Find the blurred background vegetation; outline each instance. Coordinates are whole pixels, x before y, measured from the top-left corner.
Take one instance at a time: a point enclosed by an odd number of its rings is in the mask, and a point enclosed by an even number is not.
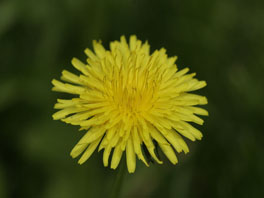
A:
[[[52,120],[53,106],[59,94],[51,91],[51,79],[60,77],[61,69],[74,70],[70,64],[72,57],[77,57],[84,61],[85,57],[83,50],[87,47],[92,47],[91,43],[93,39],[101,39],[106,48],[110,41],[119,39],[121,35],[135,34],[142,40],[148,40],[152,50],[165,47],[170,56],[178,55],[178,68],[189,66],[192,72],[196,72],[199,79],[207,81],[208,86],[198,93],[208,97],[209,103],[206,107],[211,115],[205,119],[205,125],[198,128],[204,132],[204,140],[194,143],[187,141],[191,152],[187,155],[179,154],[179,164],[173,166],[167,160],[163,166],[153,164],[148,169],[138,161],[136,171],[133,175],[126,174],[120,197],[175,197],[179,198],[194,197],[264,197],[264,149],[263,145],[264,97],[263,87],[264,83],[264,1],[206,0],[202,1],[192,0],[166,0],[161,1],[143,0],[22,0],[0,0],[0,116],[1,120],[0,141],[0,197],[68,198],[77,197],[108,197],[117,172],[103,167],[102,160],[102,152],[96,153],[82,166],[70,158],[69,152],[82,135],[76,127]]]

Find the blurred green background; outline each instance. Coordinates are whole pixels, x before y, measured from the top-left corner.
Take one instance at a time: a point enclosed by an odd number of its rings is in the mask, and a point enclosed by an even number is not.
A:
[[[53,106],[60,94],[51,92],[51,79],[60,77],[60,72],[64,69],[75,71],[70,63],[73,56],[85,61],[83,50],[87,47],[92,47],[91,43],[93,39],[101,39],[106,48],[110,41],[119,39],[121,35],[136,34],[140,40],[148,40],[152,50],[165,47],[170,56],[178,55],[178,68],[189,66],[192,72],[196,72],[199,79],[207,81],[208,86],[197,93],[208,96],[209,103],[206,107],[211,115],[205,118],[205,124],[199,128],[204,132],[204,139],[193,143],[187,140],[190,150],[189,155],[179,154],[179,162],[175,167],[167,161],[162,165],[153,164],[148,168],[138,161],[136,171],[133,175],[126,174],[120,197],[175,197],[179,198],[194,197],[264,197],[264,148],[263,144],[264,98],[264,5],[263,1],[203,0],[169,0],[165,1],[139,0],[93,0],[1,0],[0,5],[0,113],[1,122],[0,139],[0,198],[13,197],[60,198],[108,197],[115,179],[117,172],[102,166],[102,152],[96,153],[82,166],[78,165],[76,160],[71,159],[69,152],[82,135],[76,126],[67,125],[59,121],[53,121],[51,115],[55,112]]]

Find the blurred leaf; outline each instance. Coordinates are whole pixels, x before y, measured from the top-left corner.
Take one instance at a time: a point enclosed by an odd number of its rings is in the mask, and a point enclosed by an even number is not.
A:
[[[8,108],[8,106],[12,105],[12,103],[19,99],[17,95],[17,88],[18,88],[17,84],[17,80],[15,79],[7,79],[9,80],[4,80],[4,82],[1,82],[0,85],[0,92],[1,90],[0,99],[0,111],[2,111],[4,109]]]
[[[2,166],[0,161],[0,196],[1,198],[5,198],[7,197],[6,186],[6,181],[4,168]]]
[[[0,2],[0,39],[2,34],[3,35],[16,21],[17,13],[17,7],[15,3],[15,1],[2,1],[4,2]]]

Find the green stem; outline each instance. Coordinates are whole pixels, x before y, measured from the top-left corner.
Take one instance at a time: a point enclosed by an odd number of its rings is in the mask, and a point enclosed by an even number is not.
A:
[[[116,177],[112,190],[110,198],[119,198],[123,182],[123,180],[125,173],[125,164],[126,166],[125,160],[122,159],[120,163],[118,172],[116,176]]]

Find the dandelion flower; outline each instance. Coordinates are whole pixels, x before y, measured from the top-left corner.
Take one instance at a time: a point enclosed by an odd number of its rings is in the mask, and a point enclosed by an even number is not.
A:
[[[143,43],[134,36],[130,37],[128,43],[123,35],[119,41],[110,42],[110,50],[106,50],[101,44],[101,42],[93,41],[94,53],[89,49],[84,50],[87,57],[87,64],[75,58],[72,59],[72,64],[81,74],[77,75],[63,69],[61,79],[67,83],[52,79],[53,89],[51,90],[75,95],[72,99],[58,99],[54,108],[60,110],[53,114],[53,119],[80,126],[80,130],[85,130],[85,134],[71,151],[71,155],[74,159],[81,154],[78,164],[83,164],[92,154],[96,149],[103,150],[103,166],[108,166],[111,157],[111,168],[116,169],[124,152],[125,152],[128,172],[133,173],[136,167],[136,157],[142,161],[145,165],[149,166],[142,148],[146,148],[147,153],[159,164],[163,163],[155,153],[158,146],[172,164],[176,164],[178,161],[175,152],[190,152],[183,138],[184,137],[193,141],[202,139],[202,133],[188,122],[192,122],[202,125],[204,121],[196,115],[209,115],[206,110],[194,106],[207,104],[206,97],[190,93],[206,86],[206,82],[195,79],[195,73],[188,74],[188,67],[179,71],[175,63],[177,57],[168,57],[164,48],[150,53],[150,47],[147,42]]]

